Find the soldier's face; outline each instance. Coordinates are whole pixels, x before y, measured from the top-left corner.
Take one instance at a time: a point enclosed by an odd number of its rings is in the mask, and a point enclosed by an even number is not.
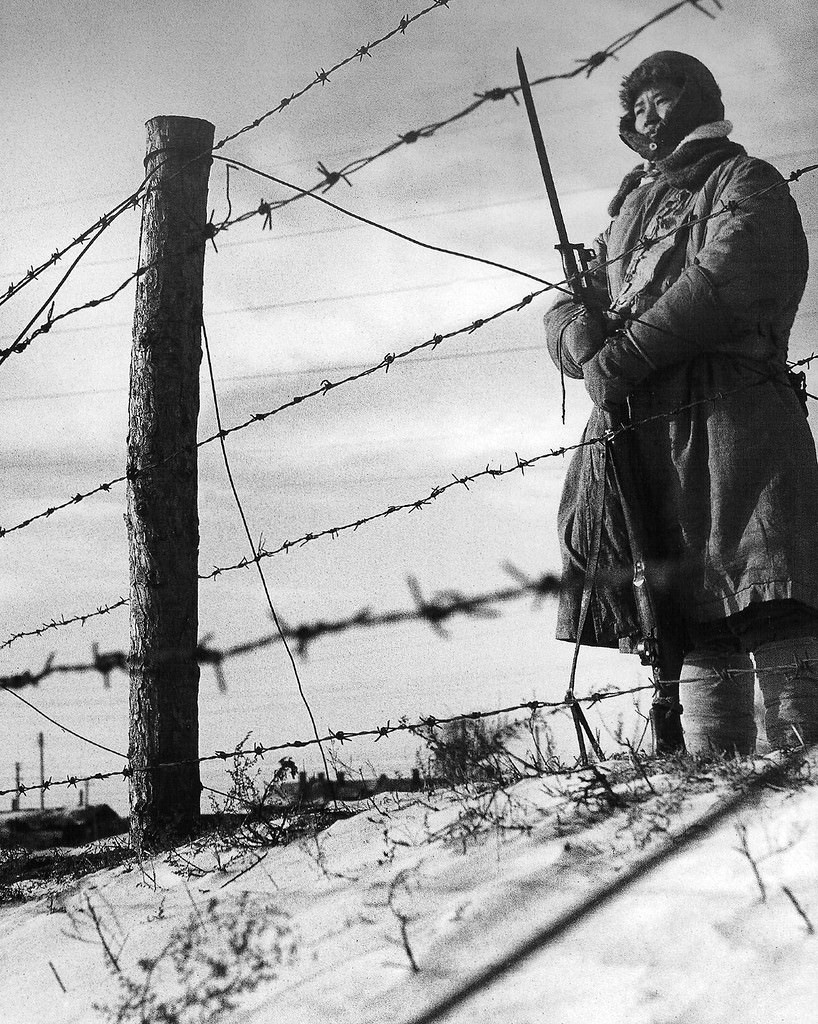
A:
[[[669,82],[661,82],[647,88],[639,94],[634,102],[635,130],[639,133],[648,137],[652,136],[672,108],[681,93],[681,88]]]

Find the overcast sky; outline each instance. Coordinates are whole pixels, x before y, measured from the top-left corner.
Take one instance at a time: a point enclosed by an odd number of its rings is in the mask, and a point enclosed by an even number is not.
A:
[[[321,0],[302,5],[278,2],[18,2],[0,11],[3,161],[0,170],[0,288],[17,279],[133,190],[141,179],[146,119],[161,113],[212,120],[218,139],[249,122],[423,5]],[[424,496],[451,478],[577,441],[590,406],[581,387],[570,382],[567,424],[560,424],[558,378],[544,350],[541,323],[548,296],[494,324],[242,432],[230,441],[230,453],[253,532],[270,546]],[[306,199],[275,214],[270,232],[256,218],[231,229],[206,256],[205,309],[225,424],[230,424],[415,343],[466,325],[520,299],[536,286],[517,275],[418,249]],[[521,46],[531,78],[566,70],[667,6],[662,0],[577,0],[572,4],[511,0],[452,0],[229,145],[223,153],[302,185],[315,185],[319,160],[330,170],[377,151],[403,133],[457,112],[478,92],[516,82],[514,49]],[[606,203],[635,159],[616,137],[620,77],[655,49],[682,49],[703,59],[721,84],[734,139],[785,171],[816,161],[816,6],[805,0],[726,0],[715,22],[689,7],[650,29],[590,76],[538,87],[536,98],[571,236],[588,242],[606,226]],[[554,522],[565,462],[554,458],[525,473],[449,491],[430,508],[301,548],[265,563],[279,612],[289,622],[411,606],[405,577],[415,575],[428,596],[445,589],[477,592],[508,584],[501,565],[508,560],[531,574],[559,568]],[[301,669],[320,727],[351,729],[423,713],[442,714],[564,695],[572,650],[553,641],[554,605],[507,607],[498,619],[453,623],[447,643],[419,624],[319,641]],[[373,164],[327,194],[339,204],[429,242],[498,260],[539,276],[558,276],[554,234],[524,111],[507,98]],[[116,300],[73,317],[0,366],[1,523],[6,526],[124,472],[132,287]],[[109,603],[128,592],[122,485],[2,539],[2,636]],[[308,721],[280,647],[227,664],[228,693],[220,694],[207,668],[201,686],[202,752],[234,745],[250,730],[264,743],[309,735]],[[115,674],[109,691],[96,676],[50,679],[24,694],[61,721],[122,751],[127,748],[127,679]],[[62,735],[5,694],[0,789],[11,782],[16,759],[34,782],[37,731],[46,731],[47,770],[55,776],[116,768],[119,761]],[[248,571],[201,583],[200,633],[222,647],[268,633],[271,627],[257,579]],[[39,667],[52,651],[60,662],[86,660],[94,641],[104,650],[128,649],[128,615],[125,609],[0,651],[0,675]],[[114,289],[136,266],[140,214],[129,211],[96,244],[56,302],[57,311]],[[201,450],[201,568],[230,564],[247,552],[215,446]],[[582,655],[578,691],[642,678],[632,660],[607,651]],[[0,307],[0,345],[8,345],[57,281],[56,271]],[[232,172],[230,197],[234,214],[287,193],[249,173]],[[794,358],[812,351],[818,296],[813,276],[792,341]],[[408,747],[394,741],[343,753],[390,768],[412,763]],[[813,249],[818,221],[816,178],[807,176],[794,187]],[[219,219],[227,213],[224,165],[213,163],[209,204]],[[212,427],[212,405],[203,389],[201,430]],[[619,709],[611,701],[604,721],[613,729]],[[112,787],[96,794],[124,806]]]

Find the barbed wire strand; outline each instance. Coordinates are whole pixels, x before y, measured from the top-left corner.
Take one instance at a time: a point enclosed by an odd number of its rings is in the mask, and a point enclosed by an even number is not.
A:
[[[571,295],[574,278],[569,277],[555,283],[515,267],[482,257],[428,243],[352,211],[251,165],[232,159],[215,156],[230,166],[243,169],[314,199],[354,220],[378,229],[424,249],[486,265],[544,284],[545,288],[531,296],[537,297],[547,291],[556,290]],[[642,237],[631,247],[595,267],[595,274],[635,253],[648,248],[680,232],[719,216],[736,213],[746,203],[818,169],[817,163],[792,171],[788,177],[762,187],[739,200],[724,203],[717,209],[653,238]],[[91,300],[55,316],[52,308],[45,322],[28,336],[20,335],[11,346],[0,350],[0,366],[12,353],[24,351],[36,337],[50,331],[54,323],[83,310],[111,300],[136,278],[160,262],[169,259],[169,255],[130,274],[111,294]],[[259,206],[232,219],[217,223],[212,221],[205,226],[204,237],[214,245],[216,236],[230,227],[260,215],[264,216],[263,229],[271,219],[271,204],[262,200]],[[653,325],[647,325],[660,332],[675,336],[675,332]],[[593,302],[603,311],[617,312],[599,302]],[[194,246],[200,242],[202,236],[194,232]],[[639,317],[631,317],[631,322],[644,323]],[[141,471],[146,472],[155,467],[147,467]],[[583,276],[579,273],[576,278],[581,281]]]
[[[34,337],[49,332],[54,323],[79,311],[80,308],[54,316],[54,299],[65,284],[78,265],[93,245],[102,235],[111,224],[111,220],[104,221],[97,231],[89,237],[87,243],[73,261],[66,272],[37,311],[29,320],[24,328],[19,332],[10,346],[0,349],[0,367],[12,354],[25,350],[30,344]],[[28,339],[27,332],[41,315],[51,306],[45,321]],[[94,306],[109,299],[101,299],[90,302],[88,306]],[[123,285],[113,294],[118,294]]]
[[[456,257],[500,269],[551,287],[558,287],[541,277],[508,265],[482,257],[428,243],[343,207],[318,194],[309,192],[301,187],[246,163],[231,158],[215,156],[214,159],[223,161],[229,166],[247,171],[297,192],[302,196],[311,198],[352,219],[380,230],[388,234],[427,250]],[[266,218],[267,208],[271,205],[263,202],[261,206],[223,223],[226,227],[213,225],[219,230],[227,230],[228,227],[263,214]]]
[[[277,631],[221,648],[210,643],[212,634],[208,634],[199,641],[195,652],[200,667],[212,666],[216,670],[218,687],[221,692],[227,692],[227,683],[223,671],[224,663],[286,640],[293,640],[298,657],[306,659],[312,644],[320,638],[336,636],[349,631],[389,627],[414,622],[426,623],[440,639],[448,639],[450,635],[443,626],[457,616],[476,618],[496,618],[499,612],[493,607],[530,596],[534,597],[533,610],[537,609],[544,598],[557,596],[561,585],[561,577],[548,571],[534,578],[507,562],[503,568],[518,584],[470,595],[448,588],[428,599],[424,597],[415,578],[409,575],[407,581],[415,606],[410,609],[395,609],[374,613],[369,606],[335,619],[319,619],[289,626],[280,617]],[[50,654],[41,670],[35,671],[28,669],[0,677],[0,686],[11,691],[37,686],[51,676],[96,672],[100,675],[106,688],[110,688],[110,675],[116,670],[128,673],[128,653],[123,650],[101,652],[94,642],[90,661],[60,664],[54,662],[55,654]],[[723,674],[728,679],[745,677],[747,669],[726,669]],[[708,681],[708,675],[666,681],[685,684]],[[759,670],[759,674],[793,669],[790,663]]]
[[[399,136],[398,142],[367,158],[359,158],[338,172],[330,172],[319,162],[319,168],[325,176],[317,185],[273,206],[277,208],[306,195],[313,194],[321,187],[325,192],[334,184],[397,148],[433,134],[438,130],[462,118],[487,102],[511,95],[514,101],[521,86],[512,86],[477,94],[478,100],[462,111],[445,120]],[[257,127],[271,115],[280,111],[318,84],[326,84],[330,75],[358,57],[360,61],[376,46],[400,32],[404,33],[409,24],[440,6],[448,6],[447,0],[436,0],[433,4],[412,17],[405,16],[398,27],[374,42],[363,46],[326,72],[323,68],[307,86],[283,100],[274,108],[214,145],[211,154],[247,131]],[[578,63],[578,67],[567,72],[543,76],[531,82],[535,86],[562,79],[573,78],[585,70],[588,75],[649,27],[686,6],[692,6],[711,17],[698,0],[681,0],[633,30],[620,37],[607,47]],[[37,268],[31,267],[26,277],[16,284],[12,283],[0,300],[0,306],[75,246],[91,236],[98,226],[100,233],[132,205],[135,209],[150,178],[158,169],[158,165],[143,181],[137,190],[70,243]],[[53,319],[50,314],[44,324],[27,339],[26,332],[52,301],[85,251],[81,255],[49,298],[7,349],[0,349],[0,366],[12,353],[24,351],[35,337],[48,332],[54,322],[71,314],[66,312]],[[109,299],[92,300],[70,312],[97,305]],[[130,282],[129,278],[113,295],[121,290]],[[721,9],[719,0],[712,1]]]
[[[244,134],[259,127],[268,118],[284,110],[293,102],[317,86],[325,86],[330,80],[330,76],[342,68],[358,59],[361,64],[365,56],[371,56],[371,51],[385,42],[399,35],[404,35],[408,27],[434,10],[444,7],[448,8],[450,0],[433,0],[433,2],[413,15],[404,14],[397,26],[378,38],[361,46],[351,54],[339,61],[328,70],[322,68],[316,72],[313,80],[299,90],[282,99],[276,106],[259,116],[252,121],[218,141],[213,147],[213,153]]]
[[[429,340],[410,347],[400,353],[389,353],[377,364],[337,382],[322,381],[321,386],[306,394],[298,396],[274,409],[261,413],[255,413],[242,423],[225,429],[197,442],[195,447],[201,447],[219,438],[251,426],[311,398],[326,394],[330,390],[364,378],[383,368],[387,370],[392,363],[425,348],[436,348],[442,341],[475,331],[511,312],[520,310],[547,291],[556,289],[570,294],[571,277],[558,282],[548,282],[544,288],[529,294],[519,301],[486,317],[477,319],[470,324],[444,334],[436,334]],[[127,474],[112,479],[85,492],[80,492],[61,503],[52,506],[10,527],[0,527],[0,538],[5,536],[101,492],[105,492],[127,479]],[[731,215],[743,204],[778,187],[800,179],[802,175],[818,171],[818,163],[792,171],[788,177],[758,190],[741,199],[685,225],[675,230],[685,230],[691,226],[719,216]],[[188,450],[183,448],[169,454],[161,460],[140,469],[138,473],[147,473],[165,464]],[[639,244],[598,266],[599,271],[637,250],[654,244],[659,239]],[[659,331],[657,325],[648,325]],[[672,231],[663,238],[676,233]],[[637,317],[633,322],[642,322]]]
[[[78,623],[83,626],[89,619],[108,614],[113,611],[128,604],[130,600],[126,597],[122,597],[107,605],[99,606],[92,612],[83,613],[70,616],[62,616],[58,619],[53,619],[34,628],[13,634],[0,644],[0,651],[9,647],[18,640],[28,637],[40,636],[47,632]]]
[[[0,790],[0,796],[15,794],[63,785],[73,786],[80,782],[118,778],[126,779],[136,772],[146,772],[164,768],[221,761],[225,762],[233,758],[248,755],[263,758],[266,754],[308,748],[323,743],[337,742],[341,744],[356,739],[371,737],[377,741],[397,733],[410,732],[417,733],[423,729],[431,729],[463,721],[475,721],[526,710],[533,714],[541,710],[554,714],[569,709],[570,702],[531,700],[500,708],[474,711],[445,717],[425,716],[414,721],[402,720],[394,724],[390,721],[385,725],[353,730],[330,730],[319,738],[297,739],[275,744],[254,743],[246,747],[244,741],[228,751],[221,750],[193,759],[163,762],[148,766],[132,767],[128,764],[117,770],[81,777],[72,775],[60,780],[49,779],[43,786],[32,785]],[[575,700],[596,704],[603,701],[654,689],[652,683],[621,690],[603,690]]]
[[[285,540],[278,548],[269,550],[257,548],[257,558],[264,558],[289,551],[328,536],[334,538],[342,532],[355,531],[361,526],[403,510],[418,511],[433,501],[442,493],[458,485],[468,488],[468,484],[483,477],[501,478],[518,471],[523,475],[526,469],[548,458],[561,457],[580,448],[610,443],[621,433],[639,429],[643,426],[662,420],[668,420],[698,406],[710,404],[758,386],[776,376],[771,373],[727,391],[722,391],[675,407],[667,412],[659,413],[588,438],[550,450],[524,460],[515,451],[515,463],[505,469],[501,463],[493,469],[489,463],[483,470],[459,477],[455,473],[451,482],[433,488],[429,495],[400,505],[391,505],[386,509],[344,524],[305,534],[295,540]],[[94,611],[44,623],[39,627],[13,634],[0,644],[0,652],[21,638],[41,635],[47,631],[80,622],[83,626],[87,620],[105,614],[128,603],[128,598],[121,598],[112,604],[100,606]],[[222,567],[216,567],[208,573],[200,574],[199,579],[213,578],[226,572],[246,568],[254,563],[246,558],[236,563]],[[810,363],[817,356],[813,354],[804,359],[790,363],[792,367]],[[380,365],[388,367],[394,357],[387,356]],[[227,435],[231,430],[227,428],[220,433]],[[97,490],[106,489],[108,485],[101,485]],[[83,496],[79,494],[74,500],[82,500]]]
[[[492,606],[518,600],[530,595],[535,598],[535,608],[543,598],[557,593],[560,580],[556,574],[543,573],[537,577],[531,577],[507,562],[504,569],[518,584],[468,596],[450,588],[428,599],[424,598],[415,577],[408,577],[407,581],[415,606],[410,609],[396,609],[375,613],[367,606],[349,614],[332,619],[325,618],[288,626],[279,615],[279,627],[275,632],[223,648],[210,644],[212,633],[199,641],[196,654],[200,666],[212,665],[218,671],[225,661],[251,653],[281,641],[282,636],[294,642],[296,653],[306,660],[312,643],[324,636],[333,636],[353,630],[393,626],[416,621],[426,622],[440,637],[448,637],[443,624],[459,615],[470,617],[494,617],[497,613]],[[54,654],[50,655],[43,668],[36,672],[29,669],[0,677],[0,684],[12,689],[37,686],[48,677],[76,673],[98,672],[107,688],[110,684],[110,675],[115,669],[128,672],[128,653],[123,650],[102,652],[94,643],[90,662],[54,663]],[[220,676],[219,690],[226,691],[226,681]]]
[[[255,128],[272,115],[283,110],[317,85],[325,85],[334,72],[351,63],[358,57],[360,64],[365,56],[370,55],[370,51],[396,35],[404,33],[409,26],[435,9],[448,6],[449,0],[435,0],[432,4],[411,16],[405,14],[397,27],[374,41],[360,47],[352,54],[337,63],[327,71],[322,68],[306,86],[280,101],[278,105],[235,132],[219,140],[211,149],[199,154],[187,163],[184,167],[221,148],[241,135]],[[107,227],[131,206],[136,207],[149,181],[164,161],[160,161],[150,174],[145,177],[137,189],[63,247],[57,250],[37,267],[32,266],[24,278],[16,283],[12,282],[0,299],[0,307],[75,247],[90,238],[97,229]]]
[[[473,93],[474,98],[462,109],[449,116],[412,130],[398,133],[397,138],[370,155],[353,159],[336,170],[329,170],[320,160],[317,169],[322,175],[321,179],[301,193],[271,204],[272,209],[279,209],[303,198],[309,194],[328,191],[342,180],[350,186],[349,177],[401,148],[429,138],[469,116],[485,105],[509,97],[516,103],[521,86],[516,84]],[[610,58],[618,59],[617,54],[651,26],[689,5],[713,19],[713,14],[698,4],[700,0],[682,0],[667,8],[639,26],[623,35],[585,59],[573,61],[576,66],[564,72],[550,74],[538,77],[530,83],[532,87],[575,78],[584,72],[587,78]],[[713,0],[714,4],[721,10],[721,4]]]
[[[230,750],[219,750],[198,757],[137,767],[127,764],[120,769],[83,776],[72,775],[60,780],[49,779],[41,785],[23,785],[0,790],[0,796],[21,794],[57,786],[75,786],[81,782],[119,778],[126,780],[136,773],[154,771],[158,769],[224,761],[248,755],[263,759],[267,754],[309,748],[322,743],[343,743],[362,738],[372,738],[377,742],[394,734],[407,732],[423,736],[425,731],[461,722],[482,720],[527,711],[533,716],[542,711],[550,715],[569,711],[576,701],[592,707],[605,701],[656,690],[652,681],[621,689],[611,687],[603,688],[586,695],[559,701],[544,701],[533,699],[502,707],[460,713],[448,716],[422,716],[410,722],[406,716],[393,724],[390,718],[385,725],[349,730],[329,729],[323,736],[291,740],[273,744],[256,743],[247,745],[247,738]],[[761,671],[767,672],[793,670],[793,664],[786,664]],[[680,683],[692,683],[694,679],[682,679]],[[116,751],[107,751],[123,758]],[[818,664],[818,658],[809,661]]]
[[[302,703],[306,709],[319,749],[326,773],[326,778],[330,777],[329,768],[312,709],[306,695],[294,656],[282,629],[277,612],[272,599],[265,575],[258,559],[258,553],[234,479],[228,456],[224,437],[220,436],[220,445],[227,478],[237,507],[249,548],[258,567],[258,574],[269,611],[281,641],[288,657]],[[201,327],[216,421],[221,436],[221,417],[210,348],[204,318]]]

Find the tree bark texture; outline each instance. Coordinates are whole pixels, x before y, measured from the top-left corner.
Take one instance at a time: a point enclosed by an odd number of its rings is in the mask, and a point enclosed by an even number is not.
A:
[[[131,368],[128,445],[128,525],[130,560],[130,693],[131,835],[136,848],[157,847],[189,830],[199,817],[201,788],[198,758],[198,584],[197,431],[203,276],[208,181],[214,130],[211,123],[189,117],[156,117],[147,123],[146,173],[151,174],[143,207],[139,267],[151,266],[137,280]],[[163,768],[155,765],[179,761],[189,763]]]

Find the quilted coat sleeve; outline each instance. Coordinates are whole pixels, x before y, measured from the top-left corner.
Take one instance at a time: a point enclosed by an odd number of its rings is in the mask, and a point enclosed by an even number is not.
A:
[[[724,209],[724,213],[698,227],[704,229],[701,247],[693,260],[654,305],[630,325],[631,336],[649,364],[657,368],[713,351],[741,353],[748,334],[757,335],[790,308],[793,316],[804,288],[808,261],[806,243],[797,208],[778,170],[760,160],[745,158],[734,167],[720,189],[717,185],[710,201],[711,210]],[[770,186],[776,186],[758,195],[753,194]]]

